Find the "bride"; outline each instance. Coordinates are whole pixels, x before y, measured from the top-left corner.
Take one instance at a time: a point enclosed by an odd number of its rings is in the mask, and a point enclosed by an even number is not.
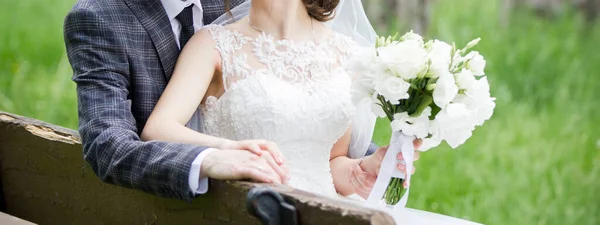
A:
[[[356,40],[332,29],[323,23],[335,17],[335,10],[340,0],[253,0],[249,5],[249,15],[228,26],[209,25],[198,31],[186,45],[180,56],[172,78],[146,124],[142,134],[144,140],[154,140],[169,141],[207,146],[217,149],[237,149],[248,150],[259,153],[266,149],[276,160],[269,160],[272,169],[257,166],[256,170],[264,173],[257,181],[287,184],[298,189],[327,196],[347,196],[357,193],[356,186],[351,179],[351,168],[359,164],[366,172],[376,174],[384,154],[377,153],[362,159],[367,146],[359,147],[363,154],[355,159],[348,157],[352,134],[355,109],[351,101],[351,76],[343,67],[352,53],[360,48]],[[373,180],[364,180],[367,186],[372,185]],[[191,119],[196,117],[200,112],[202,120]],[[365,198],[368,193],[358,191]],[[397,165],[400,170],[406,170],[402,165]]]

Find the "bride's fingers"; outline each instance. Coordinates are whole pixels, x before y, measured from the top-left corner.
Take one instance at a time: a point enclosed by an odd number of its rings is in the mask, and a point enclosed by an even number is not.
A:
[[[413,143],[415,149],[419,149],[421,146],[423,142],[423,140],[421,139],[415,139],[413,142]]]
[[[269,166],[276,174],[282,183],[287,183],[288,178],[288,172],[284,169],[282,165],[278,164],[270,153],[266,152],[261,156],[266,162]]]
[[[366,199],[369,197],[370,191],[370,190],[363,189],[359,189],[355,191],[357,195],[358,195],[363,198]]]
[[[397,164],[397,169],[401,171],[402,173],[406,174],[406,165],[402,164],[398,163],[400,164]],[[412,169],[411,174],[414,174],[416,170],[416,167],[413,166]]]
[[[356,181],[353,183],[356,184],[357,188],[363,189],[368,191],[369,192],[373,187],[376,181],[377,177],[369,174],[370,173],[364,172],[359,167],[357,168],[353,168],[352,171],[352,175],[351,179]]]
[[[420,157],[420,152],[418,151],[414,151],[413,160],[413,161],[417,161]],[[403,154],[402,153],[398,153],[397,158],[399,160],[404,160]]]
[[[236,169],[240,179],[249,179],[257,182],[270,183],[272,183],[276,181],[270,176],[257,168],[249,167],[240,167]]]
[[[374,185],[374,181],[371,181],[367,179],[363,179],[361,182],[361,186],[362,185],[359,189],[368,193],[371,191]]]
[[[365,184],[366,188],[370,191],[373,187],[376,181],[377,177],[375,176],[366,176],[365,180]]]
[[[383,146],[385,147],[380,147],[379,150],[378,148],[374,154],[380,162],[381,161],[382,161],[389,147],[390,146]]]
[[[261,156],[263,152],[259,145],[251,141],[241,141],[240,144],[239,148],[242,149],[247,150],[259,156]]]
[[[379,162],[376,166],[374,173],[375,173],[375,176],[378,176],[381,166],[381,162]]]
[[[369,195],[374,185],[375,181],[376,180],[371,180],[371,176],[367,176],[363,181],[362,185],[360,188],[356,188],[355,191],[358,195],[366,199]]]
[[[279,173],[276,168],[273,167],[273,165],[277,165],[272,159],[269,163],[269,161],[267,161],[263,158],[260,163],[258,167],[260,171],[268,175],[273,181],[273,183],[280,184],[286,183],[288,182],[284,180],[287,178],[282,177]]]
[[[263,149],[267,151],[272,154],[276,161],[280,164],[284,164],[285,162],[283,155],[276,144],[273,142],[268,141],[264,140],[260,140],[259,142],[259,146]]]
[[[361,188],[359,183],[358,182],[355,178],[351,178],[350,181],[351,185],[353,186],[355,190],[359,190]]]
[[[402,173],[406,173],[406,166],[403,164],[399,164],[401,163],[397,164],[397,169],[401,171]]]
[[[366,174],[361,170],[359,165],[354,165],[356,166],[351,167],[351,172],[350,181],[353,186],[357,189],[363,188],[364,185],[360,182],[360,177],[362,176],[366,176]]]

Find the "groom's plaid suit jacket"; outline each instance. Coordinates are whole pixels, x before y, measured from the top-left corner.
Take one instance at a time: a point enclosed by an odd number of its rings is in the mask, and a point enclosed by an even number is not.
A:
[[[179,52],[168,18],[160,0],[80,0],[66,17],[64,28],[65,40],[68,56],[74,72],[73,80],[77,83],[79,127],[84,149],[84,156],[99,177],[107,182],[167,197],[178,198],[190,201],[195,196],[189,189],[188,178],[192,162],[205,147],[155,141],[151,142],[141,142],[139,135],[172,74]],[[224,0],[201,0],[203,11],[203,20],[206,25],[225,12]],[[232,5],[236,6],[244,0],[232,0]]]

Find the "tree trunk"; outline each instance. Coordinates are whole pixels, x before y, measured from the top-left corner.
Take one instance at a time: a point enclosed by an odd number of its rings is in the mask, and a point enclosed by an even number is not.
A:
[[[600,9],[600,0],[580,0],[576,3],[578,8],[578,9],[582,11],[583,13],[587,23],[590,24],[595,21],[598,16],[598,12]]]
[[[398,15],[399,23],[402,29],[411,30],[422,35],[426,35],[428,27],[429,21],[429,11],[430,0],[396,0],[396,14]]]
[[[378,31],[385,30],[387,29],[387,26],[390,21],[386,17],[382,16],[387,14],[384,12],[387,7],[388,2],[385,0],[368,0],[363,4],[366,12],[371,23]]]

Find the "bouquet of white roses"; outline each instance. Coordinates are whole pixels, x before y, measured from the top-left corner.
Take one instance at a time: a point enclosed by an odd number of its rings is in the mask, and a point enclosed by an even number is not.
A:
[[[425,41],[417,34],[410,32],[401,37],[378,38],[375,48],[365,49],[357,54],[348,66],[349,72],[356,75],[353,85],[353,99],[355,103],[369,101],[373,112],[380,117],[385,117],[390,120],[393,133],[388,150],[381,167],[379,177],[368,200],[384,200],[387,205],[396,205],[404,194],[405,190],[402,184],[405,179],[410,182],[410,173],[404,175],[395,170],[396,156],[399,152],[403,153],[406,168],[412,168],[414,149],[411,142],[416,138],[423,139],[423,144],[419,150],[424,151],[437,146],[445,140],[453,149],[464,143],[471,135],[475,127],[481,125],[492,116],[495,98],[490,96],[489,85],[484,73],[486,62],[477,51],[470,51],[481,39],[475,39],[461,49],[438,40]],[[407,204],[405,199],[402,204]]]

